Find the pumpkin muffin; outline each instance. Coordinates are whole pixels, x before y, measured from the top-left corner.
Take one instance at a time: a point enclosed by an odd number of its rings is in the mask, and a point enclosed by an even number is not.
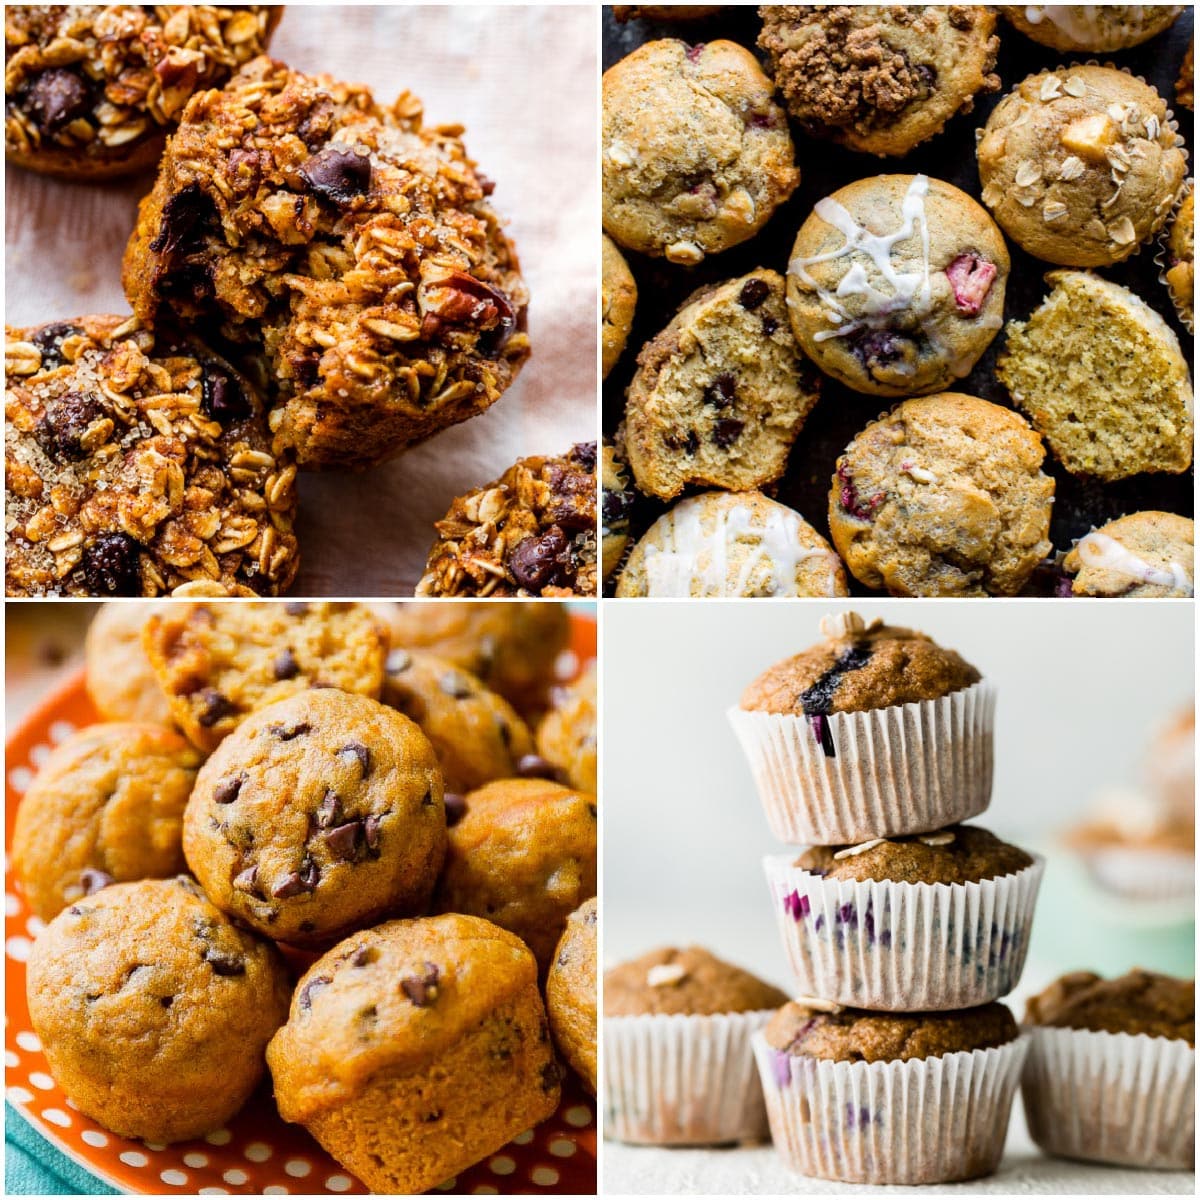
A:
[[[1162,277],[1166,285],[1179,318],[1189,331],[1193,331],[1194,319],[1194,186],[1188,191],[1170,225],[1164,240],[1165,263]]]
[[[128,602],[103,604],[97,611],[88,629],[85,646],[85,684],[88,694],[101,717],[107,721],[131,721],[171,726],[173,721],[167,699],[154,673],[142,643],[142,632],[150,616],[163,610],[152,603]]]
[[[1042,45],[1063,52],[1112,52],[1139,45],[1167,29],[1183,10],[1183,6],[1159,5],[1133,6],[1103,4],[1086,6],[1066,5],[1000,5],[1000,9],[1015,28]]]
[[[593,897],[571,914],[557,948],[546,982],[546,1000],[551,1029],[560,1052],[594,1095],[597,1081],[597,1035],[596,944],[597,900]]]
[[[618,361],[624,349],[633,321],[637,297],[636,283],[627,263],[614,243],[602,234],[602,323],[601,327],[602,377],[606,377]]]
[[[555,692],[553,706],[537,729],[537,748],[540,755],[565,773],[566,781],[571,787],[597,794],[597,685],[595,662],[588,665],[577,680]]]
[[[1064,559],[1063,568],[1072,578],[1072,594],[1081,596],[1188,597],[1194,596],[1194,523],[1192,519],[1165,512],[1148,511],[1126,515],[1090,532],[1078,541]]]

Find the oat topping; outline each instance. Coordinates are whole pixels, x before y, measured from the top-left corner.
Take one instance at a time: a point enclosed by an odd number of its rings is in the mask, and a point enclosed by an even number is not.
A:
[[[855,857],[870,850],[879,845],[883,844],[887,839],[883,838],[875,838],[856,845],[847,847],[835,853],[834,860],[843,860],[851,857]]]
[[[654,987],[670,986],[679,983],[687,977],[687,972],[683,965],[678,963],[652,965],[648,970],[646,978],[647,986]]]

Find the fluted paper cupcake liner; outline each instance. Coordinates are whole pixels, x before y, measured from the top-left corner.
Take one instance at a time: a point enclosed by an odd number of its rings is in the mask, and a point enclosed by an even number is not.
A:
[[[874,838],[932,831],[982,813],[991,799],[995,690],[983,680],[943,698],[861,712],[812,717],[731,709],[728,715],[747,758],[773,834],[788,844],[851,844]]]
[[[994,1172],[1002,1154],[1011,1107],[1029,1040],[1027,1035],[999,1047],[902,1062],[834,1062],[786,1054],[771,1047],[760,1032],[753,1041],[775,1147],[788,1167],[803,1175],[855,1183],[921,1185],[974,1178]]]
[[[1194,855],[1166,850],[1123,846],[1087,848],[1080,852],[1094,881],[1105,889],[1121,896],[1140,900],[1167,901],[1193,898],[1195,891],[1196,861]]]
[[[1157,248],[1153,260],[1158,269],[1158,280],[1166,290],[1179,320],[1189,332],[1194,334],[1194,322],[1188,319],[1176,300],[1174,292],[1170,289],[1166,277],[1169,266],[1169,240],[1171,231],[1184,200],[1196,185],[1194,179],[1188,178],[1169,215],[1158,235],[1155,244]]]
[[[603,1089],[605,1112],[604,1135],[624,1142],[663,1145],[700,1145],[764,1139],[767,1135],[766,1115],[750,1037],[767,1023],[774,1010],[711,1015],[653,1014],[604,1018],[603,1032]]]
[[[1071,1158],[1160,1169],[1193,1169],[1195,1154],[1195,1049],[1183,1040],[1042,1026],[1033,1028],[1031,1049],[1022,1076],[1022,1097],[1031,1137],[1047,1153]]]
[[[849,1006],[881,1011],[935,1011],[978,1006],[1008,993],[1018,982],[1025,960],[1038,889],[1045,861],[1034,855],[1034,864],[1008,876],[966,884],[916,883],[827,879],[794,866],[791,855],[773,855],[763,859],[783,943],[801,993]]]

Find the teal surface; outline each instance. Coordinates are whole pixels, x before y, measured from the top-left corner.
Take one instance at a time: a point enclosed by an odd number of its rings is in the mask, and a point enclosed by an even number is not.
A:
[[[48,1142],[10,1105],[5,1104],[6,1161],[5,1166],[5,1194],[55,1196],[80,1195],[113,1195],[119,1193],[99,1180]]]

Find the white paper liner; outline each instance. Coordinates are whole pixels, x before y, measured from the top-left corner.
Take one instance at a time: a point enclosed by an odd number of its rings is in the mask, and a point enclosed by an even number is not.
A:
[[[1097,885],[1120,896],[1139,900],[1166,901],[1191,898],[1195,892],[1196,859],[1194,855],[1157,849],[1120,846],[1090,848],[1079,851]]]
[[[854,844],[871,838],[932,831],[977,815],[986,809],[991,798],[995,690],[983,680],[943,698],[863,712],[835,713],[825,718],[835,754],[828,757],[809,717],[731,709],[728,715],[748,760],[772,832],[780,841],[791,844]]]
[[[603,1018],[604,1136],[625,1142],[661,1145],[700,1145],[765,1139],[768,1131],[764,1104],[751,1046],[751,1036],[768,1022],[774,1010],[710,1015],[652,1014]]]
[[[783,943],[800,993],[855,1007],[881,1011],[931,1011],[974,1007],[1006,995],[1018,983],[1026,956],[1037,894],[1045,861],[1036,855],[1032,865],[1011,875],[966,884],[918,883],[826,879],[794,866],[792,855],[770,855],[763,860]]]
[[[761,1033],[754,1037],[754,1050],[762,1082],[774,1145],[788,1167],[803,1175],[855,1183],[919,1185],[974,1178],[994,1172],[1002,1154],[1012,1102],[1029,1042],[1027,1034],[999,1047],[904,1062],[835,1062],[788,1055],[772,1048]]]
[[[1190,333],[1195,333],[1194,323],[1185,316],[1167,282],[1166,273],[1168,269],[1169,250],[1168,243],[1172,229],[1184,200],[1194,188],[1195,182],[1193,178],[1188,178],[1171,212],[1158,236],[1156,243],[1157,249],[1153,260],[1159,271],[1157,278],[1166,290],[1179,320]]]
[[[1039,1026],[1032,1029],[1032,1044],[1022,1078],[1022,1097],[1031,1138],[1047,1153],[1076,1159],[1161,1169],[1194,1169],[1195,1154],[1195,1050],[1184,1041],[1140,1035]]]

